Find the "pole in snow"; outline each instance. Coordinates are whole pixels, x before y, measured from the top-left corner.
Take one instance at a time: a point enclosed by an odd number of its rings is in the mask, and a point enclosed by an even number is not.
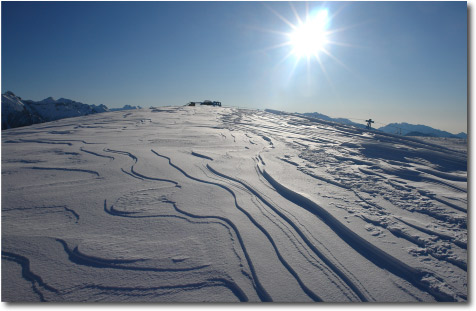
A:
[[[369,119],[364,121],[368,122],[367,123],[367,129],[371,129],[371,124],[375,122],[371,119]]]

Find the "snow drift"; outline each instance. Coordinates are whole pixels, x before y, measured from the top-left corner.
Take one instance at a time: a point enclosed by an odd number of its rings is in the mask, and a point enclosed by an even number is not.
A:
[[[404,137],[294,115],[240,109],[199,106],[195,107],[166,107],[101,113],[2,131],[2,301],[223,302],[355,302],[366,301],[389,302],[467,302],[467,154],[465,141],[456,139],[433,140]]]

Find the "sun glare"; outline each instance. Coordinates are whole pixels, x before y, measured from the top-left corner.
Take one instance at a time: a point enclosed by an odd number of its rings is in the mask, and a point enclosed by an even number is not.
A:
[[[299,58],[304,56],[309,57],[313,55],[317,56],[317,55],[325,46],[328,43],[326,30],[328,22],[328,14],[327,10],[322,10],[313,16],[308,16],[306,22],[298,25],[293,33],[289,34],[291,44],[293,48],[293,53]]]
[[[289,82],[302,61],[305,60],[307,65],[307,71],[308,83],[310,83],[312,74],[310,69],[315,68],[315,63],[319,64],[320,70],[332,87],[332,84],[325,67],[325,62],[331,59],[343,67],[347,70],[351,71],[342,61],[332,54],[331,47],[335,45],[346,46],[350,47],[353,46],[342,42],[336,41],[336,33],[346,30],[355,26],[350,26],[338,28],[331,27],[332,22],[343,9],[346,5],[340,7],[336,12],[330,13],[327,8],[321,6],[312,8],[309,7],[309,3],[305,2],[306,8],[302,18],[292,2],[288,3],[295,18],[295,22],[287,18],[269,6],[266,6],[271,12],[285,23],[291,28],[289,32],[278,31],[274,30],[264,30],[269,32],[279,34],[285,36],[285,41],[265,49],[277,49],[286,47],[287,52],[278,62],[276,67],[288,62],[289,59],[294,59],[288,79]]]

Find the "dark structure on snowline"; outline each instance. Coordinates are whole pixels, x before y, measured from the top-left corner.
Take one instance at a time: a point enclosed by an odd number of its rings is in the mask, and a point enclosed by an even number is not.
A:
[[[371,129],[371,127],[372,129],[371,124],[375,122],[371,119],[369,119],[364,121],[368,122],[367,123],[367,129]]]
[[[220,106],[221,108],[221,102],[217,101],[214,101],[206,100],[202,102],[190,102],[186,105],[189,106],[203,105],[214,106]]]

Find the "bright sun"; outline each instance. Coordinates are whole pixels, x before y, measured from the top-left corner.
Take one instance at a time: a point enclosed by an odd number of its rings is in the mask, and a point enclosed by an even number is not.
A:
[[[326,30],[328,22],[328,14],[327,10],[320,10],[316,15],[308,17],[306,22],[296,26],[295,31],[289,35],[290,39],[290,44],[292,45],[293,49],[292,53],[296,55],[299,58],[305,56],[309,58],[313,55],[317,57],[317,55],[325,46],[328,43]]]
[[[286,47],[286,53],[282,59],[280,59],[277,66],[288,61],[290,58],[295,59],[289,74],[288,81],[291,79],[302,60],[307,60],[307,70],[308,84],[311,80],[311,69],[316,66],[314,60],[317,61],[322,73],[329,82],[331,84],[327,71],[324,65],[327,60],[331,59],[346,69],[351,71],[344,63],[331,53],[331,46],[338,45],[342,46],[353,47],[353,45],[342,42],[336,41],[336,33],[346,30],[355,26],[347,26],[340,28],[331,27],[331,23],[341,11],[343,7],[330,15],[328,9],[320,5],[317,7],[310,8],[308,2],[304,2],[306,6],[304,18],[301,17],[294,5],[293,2],[289,2],[291,10],[294,15],[296,22],[291,21],[272,8],[267,6],[268,9],[292,29],[288,32],[269,30],[263,29],[263,30],[282,35],[285,37],[285,41],[265,49],[276,49]]]

